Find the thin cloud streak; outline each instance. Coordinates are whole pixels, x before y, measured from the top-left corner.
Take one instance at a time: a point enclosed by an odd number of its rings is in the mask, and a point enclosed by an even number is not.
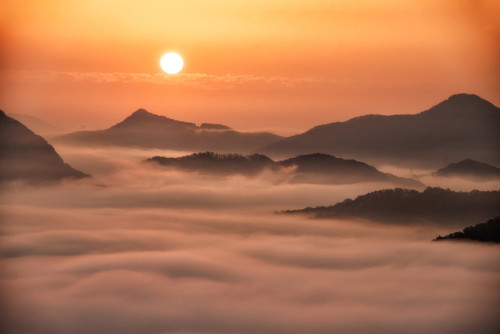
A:
[[[231,74],[217,75],[202,73],[182,73],[175,75],[171,75],[164,73],[101,72],[81,72],[59,71],[6,71],[5,73],[9,81],[22,81],[33,80],[45,82],[52,82],[68,80],[79,82],[86,81],[96,83],[146,84],[183,86],[208,90],[230,90],[242,85],[257,84],[267,84],[282,87],[294,87],[305,84],[312,84],[329,81],[328,79],[319,77],[298,77],[298,78],[283,76],[261,76],[245,74]]]
[[[239,87],[249,85],[268,85],[277,88],[294,88],[303,86],[323,84],[330,85],[394,85],[402,82],[402,80],[372,79],[366,79],[362,80],[340,76],[334,78],[311,76],[300,77],[280,76],[263,76],[247,74],[229,74],[218,75],[203,73],[181,73],[174,75],[159,72],[153,73],[121,72],[93,72],[59,71],[6,71],[2,72],[4,82],[42,82],[47,83],[64,81],[77,82],[87,82],[99,84],[150,84],[157,85],[178,86],[210,91],[225,90],[233,90]]]

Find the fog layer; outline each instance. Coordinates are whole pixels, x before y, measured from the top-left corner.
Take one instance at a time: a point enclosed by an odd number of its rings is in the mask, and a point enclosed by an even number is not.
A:
[[[103,151],[77,153],[62,150],[63,157],[75,166],[93,174],[94,179],[43,187],[28,186],[17,183],[5,185],[1,191],[0,272],[1,305],[0,318],[5,333],[185,333],[497,333],[499,329],[500,297],[500,247],[474,243],[437,243],[429,241],[437,235],[449,232],[449,226],[399,226],[343,220],[313,220],[303,217],[275,215],[274,210],[312,205],[326,205],[380,188],[380,183],[352,186],[292,185],[275,184],[265,176],[255,179],[241,177],[221,178],[154,170],[140,164],[138,152],[107,154]]]

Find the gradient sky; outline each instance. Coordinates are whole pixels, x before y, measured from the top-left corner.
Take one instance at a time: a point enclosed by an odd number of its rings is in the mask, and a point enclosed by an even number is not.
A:
[[[145,0],[141,1],[95,0],[4,0],[0,6],[0,108],[9,113],[21,113],[37,116],[59,126],[97,128],[110,126],[140,107],[173,118],[197,123],[218,122],[243,130],[268,129],[287,135],[316,125],[341,120],[368,113],[392,114],[422,111],[455,93],[474,93],[500,106],[500,2],[493,0],[389,0],[373,1],[225,0],[213,1],[191,0],[175,1]],[[160,72],[159,59],[166,51],[178,51],[184,58],[185,66],[181,75],[169,76]]]

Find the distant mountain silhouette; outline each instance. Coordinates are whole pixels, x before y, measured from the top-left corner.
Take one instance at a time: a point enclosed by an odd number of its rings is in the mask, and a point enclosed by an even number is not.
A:
[[[278,173],[282,172],[287,178],[287,182],[298,183],[343,184],[366,182],[386,182],[407,187],[418,188],[425,187],[422,183],[412,179],[400,178],[393,175],[380,172],[375,168],[359,161],[341,159],[330,155],[315,153],[317,154],[303,155],[282,161],[275,162],[266,156],[258,154],[243,156],[239,154],[218,154],[210,152],[205,152],[177,158],[154,157],[146,161],[156,163],[161,165],[181,170],[220,175],[227,175],[238,174],[250,176],[254,176],[267,169]]]
[[[295,167],[294,174],[290,181],[300,183],[312,183],[345,184],[365,182],[388,182],[396,185],[413,188],[422,188],[425,186],[417,180],[398,177],[391,174],[381,172],[374,167],[362,162],[350,159],[342,159],[327,154],[315,153],[314,154],[302,155],[278,162],[279,165],[285,167]]]
[[[36,133],[52,133],[57,132],[62,130],[55,126],[54,126],[39,118],[30,115],[20,114],[9,114],[9,116],[17,120],[23,124]]]
[[[466,159],[456,163],[452,163],[445,167],[438,170],[435,174],[436,176],[449,177],[462,177],[483,180],[491,179],[500,178],[500,168],[487,164],[470,159]]]
[[[432,241],[455,240],[467,240],[487,242],[491,242],[500,243],[500,216],[490,220],[485,223],[478,224],[464,228],[462,232],[455,232],[447,235],[443,237],[439,236]]]
[[[53,138],[56,142],[81,145],[107,145],[180,150],[201,151],[211,150],[225,152],[252,152],[257,147],[269,144],[283,137],[266,132],[256,133],[243,133],[235,131],[224,125],[203,123],[199,128],[193,123],[178,121],[162,116],[153,114],[143,109],[139,109],[121,122],[105,130],[91,131],[81,131]]]
[[[49,181],[58,180],[64,178],[81,178],[90,176],[73,168],[64,162],[51,145],[46,142],[41,136],[35,134],[20,122],[8,116],[0,109],[0,181],[22,180],[37,181]]]
[[[437,222],[442,224],[455,225],[467,222],[487,219],[492,216],[500,215],[500,191],[486,191],[456,192],[439,188],[428,187],[422,192],[404,189],[389,189],[372,192],[358,197],[353,200],[349,199],[331,206],[323,207],[307,208],[299,210],[287,210],[282,213],[294,214],[299,213],[310,215],[315,218],[360,218],[384,222],[409,224],[421,222]]]
[[[332,123],[315,127],[305,133],[282,139],[277,142],[257,150],[258,152],[276,157],[290,156],[315,152],[321,152],[373,162],[436,168],[440,166],[444,160],[458,160],[468,157],[490,163],[498,164],[500,160],[500,109],[492,104],[475,95],[458,94],[424,112],[412,115],[368,115],[354,118],[345,122]]]

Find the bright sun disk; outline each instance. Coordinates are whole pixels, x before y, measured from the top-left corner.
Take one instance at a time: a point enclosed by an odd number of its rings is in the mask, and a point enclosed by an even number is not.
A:
[[[163,71],[169,74],[175,74],[179,73],[182,69],[184,63],[182,57],[178,54],[174,52],[169,52],[162,56],[161,60],[160,61],[160,65]]]

